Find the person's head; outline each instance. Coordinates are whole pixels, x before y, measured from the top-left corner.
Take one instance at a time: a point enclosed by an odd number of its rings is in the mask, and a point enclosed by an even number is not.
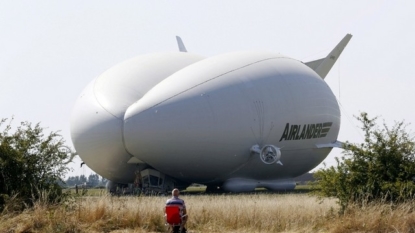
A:
[[[172,196],[174,196],[178,197],[180,193],[178,189],[173,189],[172,192]]]

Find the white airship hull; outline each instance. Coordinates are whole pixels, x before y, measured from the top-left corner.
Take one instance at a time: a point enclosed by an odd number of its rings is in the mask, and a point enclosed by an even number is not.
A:
[[[330,152],[332,148],[339,145],[337,138],[340,127],[340,110],[335,97],[324,79],[352,36],[347,34],[326,58],[305,63],[279,54],[263,52],[244,52],[230,53],[207,58],[187,53],[183,43],[179,39],[180,52],[143,55],[119,64],[100,75],[89,84],[77,100],[71,119],[71,136],[76,150],[85,163],[99,174],[115,183],[132,183],[140,177],[150,186],[169,189],[173,185],[186,185],[192,183],[207,184],[209,189],[220,186],[225,190],[239,192],[252,190],[257,187],[264,187],[271,190],[294,188],[292,178],[307,172],[319,164]]]

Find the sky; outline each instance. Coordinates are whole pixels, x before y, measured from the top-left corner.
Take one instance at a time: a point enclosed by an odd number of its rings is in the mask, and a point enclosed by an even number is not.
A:
[[[415,55],[415,1],[267,1],[215,1],[49,1],[0,1],[0,118],[15,118],[15,122],[26,121],[37,123],[51,131],[59,131],[69,146],[73,147],[70,135],[70,116],[77,97],[88,83],[103,72],[116,64],[133,57],[153,52],[178,51],[175,35],[181,36],[188,51],[208,57],[228,52],[246,50],[258,50],[279,53],[305,62],[325,57],[347,33],[352,33],[353,37],[335,65],[325,79],[339,102],[342,122],[338,141],[362,142],[363,138],[359,123],[354,117],[364,111],[373,117],[379,116],[378,123],[391,125],[396,121],[415,122],[414,102],[415,98]],[[73,171],[67,175],[87,175],[92,172],[87,168],[80,168],[80,158],[71,165]],[[324,162],[328,165],[334,165],[334,158],[341,155],[341,149],[334,149]],[[409,125],[408,130],[413,131],[415,125]]]

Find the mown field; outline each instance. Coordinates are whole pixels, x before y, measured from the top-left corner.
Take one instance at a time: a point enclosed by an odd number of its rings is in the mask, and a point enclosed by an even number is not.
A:
[[[344,215],[339,215],[336,200],[332,199],[321,199],[305,194],[280,194],[258,193],[260,194],[218,195],[181,195],[186,202],[189,215],[188,232],[221,232],[225,233],[248,232],[387,232],[415,232],[415,215],[413,211],[415,202],[410,202],[396,206],[389,205],[385,203],[368,206],[362,208],[354,207],[349,208]],[[154,196],[126,197],[113,197],[106,195],[96,196],[72,197],[63,204],[53,205],[39,202],[32,208],[20,213],[2,213],[0,220],[0,232],[143,232],[167,232],[164,224],[163,207],[167,197]]]

